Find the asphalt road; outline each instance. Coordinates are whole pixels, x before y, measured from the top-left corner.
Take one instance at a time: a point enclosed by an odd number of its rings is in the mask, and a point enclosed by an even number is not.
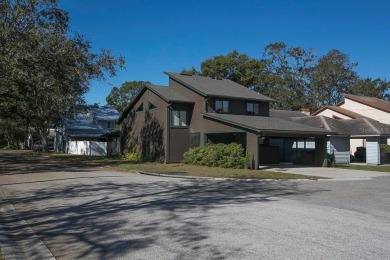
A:
[[[150,176],[83,167],[79,165],[69,165],[31,154],[15,154],[1,152],[0,157],[0,190],[12,204],[23,219],[57,259],[390,259],[390,175],[369,180],[333,181],[252,181],[188,180]],[[0,212],[0,227],[7,231],[7,238],[18,242],[20,249],[30,252],[18,252],[30,259],[40,259],[39,254],[27,246],[32,235],[23,233],[16,220],[8,217]]]

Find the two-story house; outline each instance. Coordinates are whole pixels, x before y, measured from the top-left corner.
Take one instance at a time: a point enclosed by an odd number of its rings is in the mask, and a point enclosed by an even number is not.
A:
[[[191,148],[212,143],[226,143],[235,142],[241,144],[249,155],[251,168],[257,168],[262,164],[293,160],[300,152],[308,150],[316,154],[313,164],[322,166],[326,155],[325,138],[333,132],[322,128],[314,127],[279,118],[269,116],[269,104],[276,101],[270,98],[227,79],[217,79],[195,75],[182,74],[166,72],[165,74],[169,77],[169,86],[145,85],[137,96],[127,107],[118,120],[121,126],[121,147],[122,153],[133,151],[140,153],[142,157],[152,161],[157,160],[168,163],[179,162],[183,159],[183,154]]]

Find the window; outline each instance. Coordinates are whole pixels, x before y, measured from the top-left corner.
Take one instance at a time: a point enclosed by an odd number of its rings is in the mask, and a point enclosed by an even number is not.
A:
[[[149,110],[157,109],[157,105],[156,107],[153,103],[149,102],[148,103],[148,110]]]
[[[216,100],[215,103],[215,111],[218,113],[228,113],[229,111],[229,101],[225,100]]]
[[[187,111],[183,110],[174,110],[172,111],[171,124],[172,126],[183,127],[187,127]]]
[[[247,105],[247,114],[250,115],[259,115],[259,104],[257,103],[248,102]]]
[[[142,112],[143,110],[143,104],[142,102],[136,110],[136,112]]]

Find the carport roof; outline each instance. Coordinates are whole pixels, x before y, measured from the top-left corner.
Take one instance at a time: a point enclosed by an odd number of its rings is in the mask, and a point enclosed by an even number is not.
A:
[[[390,126],[371,119],[362,118],[358,119],[335,119],[323,116],[310,116],[308,117],[296,117],[290,118],[295,122],[314,127],[323,128],[331,131],[336,132],[341,135],[347,135],[355,137],[376,136],[390,136]]]
[[[203,113],[203,117],[210,119],[223,123],[238,127],[252,131],[264,133],[269,134],[281,134],[300,135],[311,136],[336,134],[336,133],[323,128],[315,127],[302,124],[277,118],[265,117],[259,116],[237,115],[229,114],[207,113]]]

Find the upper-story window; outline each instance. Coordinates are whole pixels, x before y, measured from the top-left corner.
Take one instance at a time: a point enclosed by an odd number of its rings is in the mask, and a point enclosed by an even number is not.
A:
[[[136,112],[143,112],[143,103],[141,103],[136,110]]]
[[[247,105],[247,114],[250,115],[259,115],[260,112],[259,105],[258,103],[248,102]]]
[[[187,127],[187,111],[183,110],[172,110],[172,115],[171,124],[172,126],[181,127]]]
[[[228,113],[229,111],[229,101],[227,100],[216,100],[215,103],[215,111],[218,113]]]

